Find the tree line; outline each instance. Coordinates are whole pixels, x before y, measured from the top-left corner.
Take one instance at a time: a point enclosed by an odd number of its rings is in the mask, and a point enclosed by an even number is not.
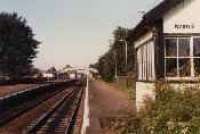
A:
[[[35,70],[32,64],[34,58],[36,57],[38,45],[41,43],[35,39],[34,38],[34,34],[31,27],[28,25],[26,19],[20,16],[16,13],[8,13],[2,12],[4,13],[0,13],[0,76],[7,76],[13,79],[18,79],[23,77],[29,75],[35,71]]]
[[[130,30],[119,26],[113,32],[113,39],[109,41],[110,45],[110,47],[108,51],[105,54],[100,57],[96,63],[91,65],[91,67],[96,68],[99,72],[100,76],[106,81],[112,81],[115,79],[116,75],[119,76],[124,76],[132,74],[134,74],[135,70],[135,50],[133,44],[128,39],[128,37]],[[127,43],[127,65],[126,62],[126,54],[125,43]]]

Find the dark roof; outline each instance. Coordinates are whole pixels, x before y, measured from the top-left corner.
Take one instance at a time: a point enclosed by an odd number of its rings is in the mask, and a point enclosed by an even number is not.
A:
[[[175,7],[179,4],[185,1],[186,0],[165,0],[162,2],[154,8],[144,15],[144,19],[148,20],[149,21],[155,21],[162,18],[163,15],[170,10]]]
[[[134,40],[138,38],[138,37],[144,33],[149,29],[150,29],[152,25],[153,25],[157,22],[161,20],[162,20],[163,15],[170,10],[175,7],[182,2],[186,1],[184,0],[165,0],[162,2],[154,8],[148,12],[144,15],[142,20],[141,21],[134,29],[130,30],[130,35],[129,33],[130,40]]]

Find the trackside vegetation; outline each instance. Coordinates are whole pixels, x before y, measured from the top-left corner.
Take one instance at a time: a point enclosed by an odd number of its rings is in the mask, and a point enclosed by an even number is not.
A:
[[[134,62],[135,55],[135,51],[133,43],[131,43],[128,39],[128,35],[130,30],[119,26],[113,32],[113,39],[109,40],[110,46],[109,50],[103,55],[101,56],[95,64],[91,65],[91,67],[95,68],[98,70],[101,77],[104,81],[111,82],[114,80],[116,75],[119,76],[124,76],[128,73],[126,72],[134,72],[135,66],[135,60]],[[125,47],[125,43],[127,43],[127,66],[126,64]]]
[[[123,124],[121,119],[117,124],[117,120],[116,122],[115,129],[116,130],[120,133],[125,134],[156,134],[199,134],[200,132],[200,92],[199,87],[189,88],[185,90],[178,91],[166,84],[159,84],[157,85],[156,94],[156,100],[154,101],[147,99],[145,105],[145,106],[137,115],[133,115],[128,118],[127,117]]]

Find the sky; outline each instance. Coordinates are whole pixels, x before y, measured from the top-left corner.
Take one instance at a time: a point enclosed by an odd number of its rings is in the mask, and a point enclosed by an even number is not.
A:
[[[39,52],[37,56],[34,60],[34,65],[38,68],[43,69],[47,69],[53,66],[59,69],[68,64],[73,65],[71,66],[86,67],[91,63],[95,63],[101,55],[102,55],[108,50],[109,46],[109,39],[112,39],[112,32],[117,26],[121,26],[127,28],[132,28],[140,21],[142,16],[141,11],[148,11],[162,0],[0,0],[0,12],[10,12],[8,13],[16,12],[27,20],[28,24],[32,27],[34,33],[37,40],[41,41],[40,47],[38,49]]]

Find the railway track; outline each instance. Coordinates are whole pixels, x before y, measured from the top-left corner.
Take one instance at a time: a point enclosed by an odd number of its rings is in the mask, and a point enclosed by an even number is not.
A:
[[[36,134],[34,133],[41,134],[68,134],[72,133],[76,116],[77,113],[79,108],[83,92],[83,90],[79,88],[77,88],[69,92],[54,105],[49,111],[45,113],[37,119],[30,124],[24,132],[24,133],[29,134]]]
[[[43,85],[36,88],[30,89],[13,94],[12,95],[1,98],[0,103],[0,127],[4,126],[5,125],[9,122],[26,112],[30,111],[30,110],[39,105],[44,101],[45,101],[59,93],[63,91],[66,86],[64,87],[54,84],[49,85],[51,86],[45,86]]]

